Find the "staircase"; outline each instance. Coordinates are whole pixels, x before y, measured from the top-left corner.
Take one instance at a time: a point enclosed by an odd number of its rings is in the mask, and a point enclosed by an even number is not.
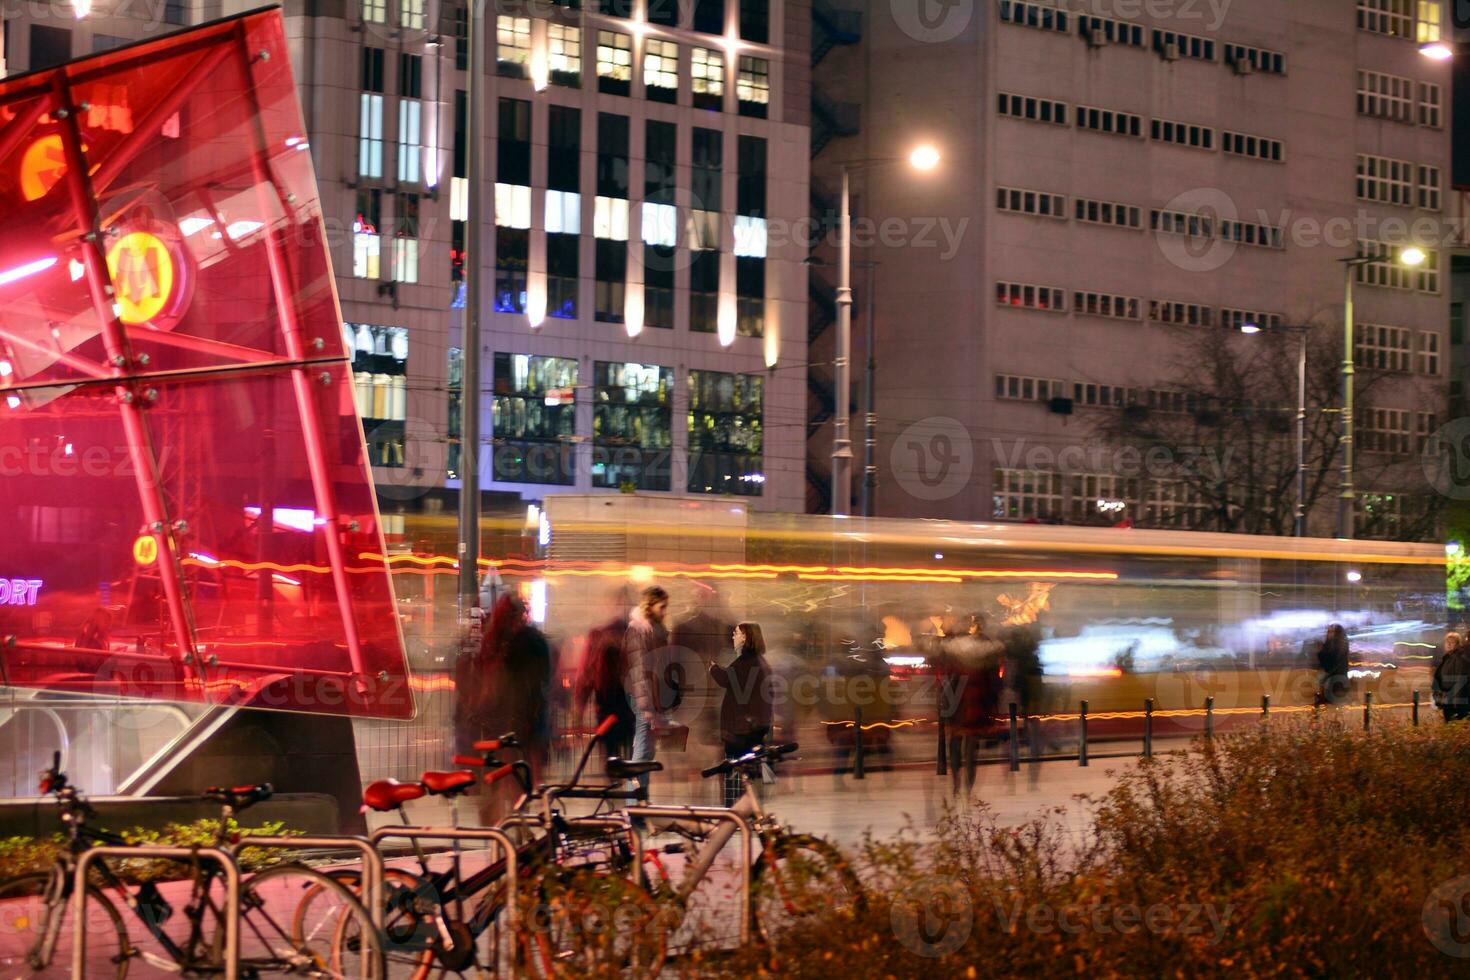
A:
[[[838,45],[849,45],[857,43],[861,38],[862,17],[860,11],[852,11],[835,8],[828,0],[813,0],[812,7],[813,24],[811,62],[813,68],[820,64],[827,54]]]

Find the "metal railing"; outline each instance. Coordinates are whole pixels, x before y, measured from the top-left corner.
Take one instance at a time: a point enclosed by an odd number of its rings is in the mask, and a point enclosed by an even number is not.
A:
[[[86,976],[85,962],[87,933],[86,902],[88,891],[88,874],[93,863],[103,857],[154,857],[193,861],[203,858],[212,859],[220,865],[225,887],[225,899],[222,915],[225,932],[223,975],[226,980],[238,980],[240,964],[240,904],[241,876],[233,854],[223,848],[140,845],[100,845],[88,849],[79,855],[73,875],[72,914],[73,944],[72,980],[92,980]]]
[[[647,820],[655,818],[709,820],[733,824],[741,839],[740,890],[740,921],[739,942],[743,946],[750,941],[751,909],[751,878],[754,855],[754,834],[750,823],[739,814],[728,808],[703,806],[645,806],[629,806],[622,811],[630,818]],[[643,873],[640,847],[639,860],[635,862],[634,879],[636,884],[643,886]]]
[[[298,850],[314,849],[353,850],[360,855],[362,862],[362,900],[374,929],[381,935],[384,923],[383,893],[384,861],[381,854],[372,841],[365,837],[324,835],[283,837],[257,836],[243,837],[230,847],[230,852],[237,860],[241,851],[253,847]]]

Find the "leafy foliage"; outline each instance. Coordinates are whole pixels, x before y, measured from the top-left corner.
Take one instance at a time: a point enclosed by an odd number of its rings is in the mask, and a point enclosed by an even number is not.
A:
[[[65,849],[65,837],[59,833],[43,839],[21,836],[0,838],[0,880],[21,874],[48,870]],[[131,844],[194,847],[212,846],[216,839],[218,819],[208,818],[185,824],[170,823],[160,829],[134,828],[118,832]],[[139,857],[117,860],[109,864],[126,882],[134,883],[181,878],[190,874],[187,866],[171,860]],[[288,852],[278,848],[249,847],[240,851],[239,862],[242,871],[253,872],[288,860]],[[232,819],[228,833],[242,838],[257,837],[300,836],[300,832],[287,830],[283,822],[274,821],[252,828],[244,828]]]

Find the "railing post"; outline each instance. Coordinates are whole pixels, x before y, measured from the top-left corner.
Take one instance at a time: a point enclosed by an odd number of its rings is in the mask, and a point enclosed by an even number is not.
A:
[[[1420,723],[1420,693],[1417,689],[1413,691],[1412,702],[1412,723],[1414,727],[1418,727]]]
[[[1373,696],[1371,691],[1365,691],[1364,696],[1363,720],[1364,732],[1371,731],[1371,718],[1372,702]]]
[[[1263,721],[1269,717],[1270,707],[1270,694],[1262,694],[1262,715]]]
[[[939,718],[937,724],[938,740],[936,774],[942,776],[947,775],[947,739],[946,726],[943,718]]]
[[[1009,702],[1009,768],[1011,772],[1019,771],[1018,722],[1018,705],[1014,702]]]
[[[1213,720],[1214,696],[1207,696],[1205,700],[1205,739],[1213,739],[1214,731]]]
[[[1152,759],[1152,744],[1153,722],[1154,699],[1148,697],[1145,702],[1144,754],[1144,759]]]
[[[863,717],[861,705],[854,708],[855,717],[854,728],[854,750],[853,777],[856,781],[865,779],[864,765],[863,728]]]
[[[1089,703],[1084,698],[1080,703],[1079,721],[1080,725],[1079,766],[1088,767],[1088,737],[1087,718]]]

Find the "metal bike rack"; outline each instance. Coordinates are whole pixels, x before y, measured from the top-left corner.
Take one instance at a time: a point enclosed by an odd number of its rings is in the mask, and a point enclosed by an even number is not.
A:
[[[696,806],[631,806],[623,811],[628,817],[638,819],[658,818],[712,820],[734,824],[741,838],[740,892],[741,896],[740,943],[744,947],[750,940],[751,908],[750,879],[754,853],[752,828],[747,820],[731,809],[720,807]],[[642,884],[641,848],[640,858],[635,867],[635,883]]]
[[[511,937],[512,953],[508,975],[512,978],[516,977],[515,934],[519,916],[518,893],[518,863],[516,847],[504,831],[498,828],[445,828],[387,825],[373,832],[368,840],[376,850],[385,839],[419,840],[483,841],[494,843],[504,856],[507,887],[507,908],[506,925]]]
[[[233,854],[220,847],[205,847],[101,845],[88,848],[79,855],[73,877],[72,914],[73,944],[72,980],[89,980],[85,974],[85,950],[87,931],[85,918],[88,873],[95,860],[105,857],[157,857],[188,861],[207,858],[218,862],[223,873],[225,885],[224,923],[225,927],[224,980],[237,980],[239,973],[240,949],[240,898],[241,878]]]
[[[383,926],[383,899],[384,861],[373,842],[361,836],[275,837],[249,836],[242,838],[229,849],[236,858],[243,849],[254,847],[299,850],[318,848],[356,851],[361,856],[363,868],[363,902],[367,909],[373,927],[381,933]]]

